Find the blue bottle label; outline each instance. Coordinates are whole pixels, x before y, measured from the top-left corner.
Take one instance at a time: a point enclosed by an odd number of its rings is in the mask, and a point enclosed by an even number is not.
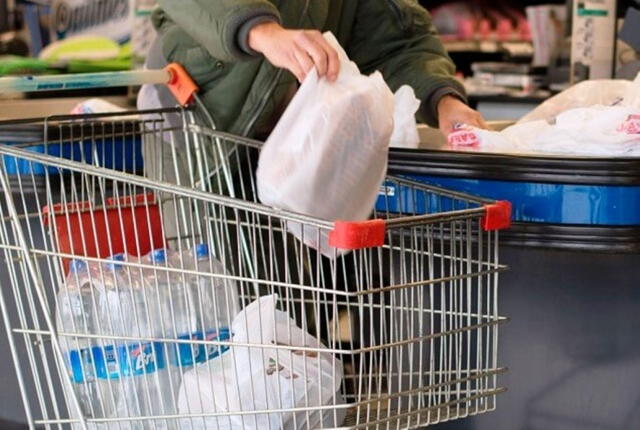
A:
[[[95,347],[101,352],[93,354],[99,379],[117,379],[121,377],[127,377],[151,374],[166,367],[164,350],[162,343],[135,343],[115,346],[111,345],[103,348]]]
[[[82,384],[85,382],[92,382],[95,378],[94,360],[92,357],[92,349],[88,348],[80,350],[73,350],[68,353],[68,358],[70,366],[72,382],[76,384]]]
[[[229,350],[229,345],[203,345],[203,349],[202,360],[201,362],[205,362],[218,356]],[[231,334],[230,330],[226,327],[219,330],[220,331],[214,330],[207,331],[204,337],[204,340],[209,341],[226,341],[231,338]]]
[[[170,348],[171,354],[170,362],[172,366],[181,367],[188,367],[205,362],[220,355],[229,349],[229,346],[209,345],[181,343],[176,343]],[[225,341],[231,339],[231,333],[227,327],[218,330],[210,330],[205,333],[199,331],[179,336],[178,339],[182,340],[215,341]]]
[[[201,352],[200,352],[202,345],[187,343],[175,343],[170,346],[170,362],[172,366],[181,367],[189,367],[197,363]],[[201,340],[202,338],[199,332],[195,332],[178,336],[178,339],[186,341],[193,340]]]
[[[104,348],[95,347],[94,349],[98,349],[100,351],[99,356],[101,360],[100,361],[101,366],[97,368],[99,369],[98,377],[102,379],[115,379],[119,378],[120,374],[119,367],[119,363],[117,358],[116,349],[114,346],[111,345]],[[98,354],[94,354],[94,357],[98,357]]]

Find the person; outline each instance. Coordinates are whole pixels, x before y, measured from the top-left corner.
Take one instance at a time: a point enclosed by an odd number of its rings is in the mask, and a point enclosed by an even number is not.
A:
[[[454,76],[455,67],[439,39],[428,12],[414,0],[158,0],[158,8],[152,13],[152,21],[158,35],[147,57],[146,68],[159,69],[171,62],[181,63],[200,87],[200,97],[217,130],[265,141],[310,69],[315,67],[320,75],[331,81],[336,79],[340,67],[336,53],[322,37],[322,32],[331,31],[365,75],[379,70],[393,91],[406,84],[411,86],[421,101],[417,119],[450,134],[458,124],[486,127],[479,113],[467,106],[464,87]],[[165,132],[163,140],[148,135],[144,143],[145,170],[148,178],[195,187],[193,167],[193,142],[185,142],[186,136],[179,131],[184,124],[179,115],[166,114],[163,128],[174,132]],[[146,85],[140,90],[137,107],[142,110],[175,107],[175,99],[164,85]],[[171,219],[175,219],[171,205],[166,203]],[[180,235],[173,227],[168,227],[171,234]]]
[[[450,134],[458,124],[486,127],[480,114],[467,105],[464,87],[454,76],[455,67],[439,39],[428,12],[413,0],[158,0],[159,7],[151,16],[158,35],[150,51],[147,62],[147,68],[161,68],[171,61],[182,64],[200,87],[200,96],[217,129],[236,135],[264,139],[268,136],[308,73],[315,67],[320,76],[332,81],[337,78],[340,66],[336,52],[326,42],[321,33],[331,31],[364,75],[380,71],[393,92],[404,85],[411,85],[421,103],[417,119]],[[335,281],[328,261],[317,263],[315,257],[306,255],[310,265],[295,266],[299,260],[283,258],[282,252],[296,250],[296,245],[283,238],[272,242],[273,238],[266,237],[264,243],[270,243],[266,257],[257,257],[256,261],[276,261],[276,273],[284,274],[278,281],[302,283],[321,272],[329,290],[351,289],[356,284],[347,278],[356,272],[347,258],[340,263]],[[156,178],[189,186],[189,174],[185,168],[190,152],[181,133],[181,118],[174,117],[169,121],[175,130],[168,145],[159,138],[145,143],[145,164],[150,172],[164,172],[165,176]],[[143,86],[138,103],[140,110],[175,106],[175,100],[164,86]],[[320,338],[328,338],[334,316],[325,309],[318,318],[316,332]],[[164,227],[177,237],[186,235],[181,229],[170,223]],[[175,209],[170,205],[162,210],[169,220],[177,220]],[[373,342],[378,334],[373,333],[365,339],[357,341],[365,346]],[[274,276],[268,274],[257,277],[269,279]],[[243,247],[231,246],[239,251]]]
[[[339,64],[336,52],[324,40],[322,32],[331,31],[365,75],[380,70],[393,91],[406,84],[412,86],[422,103],[417,116],[420,121],[441,129],[446,136],[459,124],[486,127],[481,115],[467,106],[464,88],[454,77],[455,67],[445,50],[432,24],[429,13],[414,0],[298,0],[278,1],[256,0],[158,0],[159,7],[152,17],[158,36],[149,60],[155,67],[167,62],[181,63],[200,86],[204,103],[219,130],[250,137],[266,138],[301,82],[314,66],[319,75],[333,81],[339,73]]]

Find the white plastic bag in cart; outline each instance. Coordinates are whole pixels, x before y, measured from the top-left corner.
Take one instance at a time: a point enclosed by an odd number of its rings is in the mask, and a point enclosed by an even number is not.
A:
[[[344,403],[340,390],[343,376],[342,362],[329,353],[316,352],[326,348],[316,339],[298,327],[288,314],[276,309],[277,295],[261,297],[243,310],[233,321],[233,341],[238,343],[264,345],[263,347],[232,347],[224,354],[185,373],[179,393],[178,406],[180,414],[204,414],[221,413],[227,416],[184,419],[183,427],[192,425],[194,429],[275,429],[295,430],[304,428],[331,427],[339,426],[344,419],[344,408],[335,410],[337,420],[332,409],[304,412],[276,412],[260,414],[233,414],[233,412],[299,408],[311,408]],[[269,345],[284,345],[298,347],[312,347],[315,351],[292,351],[288,349],[269,348]]]
[[[341,70],[336,81],[332,83],[325,79],[319,79],[315,70],[308,75],[267,141],[261,152],[257,174],[258,197],[264,204],[328,220],[356,221],[365,220],[370,216],[386,171],[389,144],[393,129],[394,96],[378,71],[370,76],[362,75],[355,63],[351,62],[332,34],[326,33],[325,38],[339,53]],[[288,229],[308,245],[321,251],[324,255],[333,256],[333,250],[329,247],[327,235],[318,236],[318,229],[305,228],[303,233],[301,226],[290,223]]]

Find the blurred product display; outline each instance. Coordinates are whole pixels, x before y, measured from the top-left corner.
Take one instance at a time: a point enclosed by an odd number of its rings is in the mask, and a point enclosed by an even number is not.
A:
[[[154,29],[150,18],[151,14],[157,3],[156,0],[135,0],[134,21],[134,25],[131,36],[133,56],[134,68],[141,68],[156,35],[155,29]]]
[[[444,4],[432,9],[434,24],[445,40],[471,41],[478,40],[492,40],[501,42],[520,41],[531,41],[531,29],[523,12],[517,8],[504,2],[497,2],[494,6],[485,7],[485,2],[476,1],[474,2],[453,2]]]
[[[0,0],[0,33],[1,33],[5,32],[10,30],[9,19],[8,2],[5,0]]]
[[[466,84],[472,102],[479,97],[514,97],[521,106],[523,97],[537,99],[563,90],[580,81],[588,79],[634,78],[640,69],[640,37],[637,29],[640,24],[640,0],[599,0],[577,1],[572,0],[514,1],[505,0],[439,1],[421,1],[431,11],[435,25]]]
[[[575,82],[591,79],[609,79],[613,77],[615,68],[617,23],[617,0],[581,0],[573,2],[571,80]]]
[[[578,2],[573,0],[470,0],[421,0],[421,4],[430,10],[434,24],[457,67],[460,76],[465,79],[471,96],[498,95],[517,96],[539,96],[542,91],[560,92],[575,81],[592,78],[633,77],[640,67],[638,52],[640,41],[635,30],[640,24],[640,2],[633,0],[591,0]],[[156,35],[150,19],[151,11],[158,5],[156,0],[0,0],[0,74],[83,72],[88,71],[134,69],[141,68]],[[42,61],[26,60],[27,55]],[[621,38],[617,42],[617,28]]]
[[[500,62],[479,62],[472,65],[472,69],[474,73],[473,78],[477,86],[483,88],[501,87],[509,90],[513,90],[531,93],[544,87],[547,83],[547,77],[543,70],[535,68],[529,64]]]

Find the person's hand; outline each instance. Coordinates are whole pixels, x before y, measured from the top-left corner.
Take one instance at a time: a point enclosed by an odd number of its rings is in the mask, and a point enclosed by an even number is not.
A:
[[[459,99],[453,96],[444,96],[438,104],[438,118],[440,130],[447,136],[457,129],[464,125],[484,129],[488,128],[481,114],[469,107]]]
[[[320,77],[326,76],[329,81],[335,81],[339,73],[340,65],[337,52],[332,48],[319,31],[311,30],[287,30],[274,21],[257,25],[250,30],[248,40],[249,47],[265,56],[268,61],[275,66],[289,70],[301,83],[314,66],[315,66]]]

